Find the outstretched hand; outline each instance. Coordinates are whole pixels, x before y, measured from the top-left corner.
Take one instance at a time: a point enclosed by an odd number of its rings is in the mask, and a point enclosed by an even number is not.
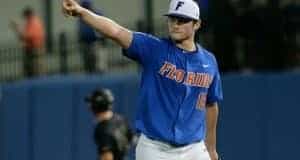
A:
[[[65,16],[79,16],[80,14],[83,9],[83,7],[82,7],[74,0],[63,0],[62,5],[62,10]]]

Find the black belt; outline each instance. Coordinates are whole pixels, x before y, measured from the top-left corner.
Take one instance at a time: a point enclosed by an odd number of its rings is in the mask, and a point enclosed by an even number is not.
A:
[[[163,141],[156,139],[152,137],[146,136],[145,134],[146,137],[152,140],[161,142],[170,146],[174,148],[177,148],[184,147],[191,144],[196,143],[196,142],[189,143],[185,144],[179,144],[171,142]]]
[[[177,148],[184,147],[191,144],[192,143],[186,144],[179,144],[167,142],[162,142],[165,143],[174,148]]]

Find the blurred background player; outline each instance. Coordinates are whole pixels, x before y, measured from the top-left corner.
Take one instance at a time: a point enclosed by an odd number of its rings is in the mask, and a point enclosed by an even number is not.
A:
[[[123,160],[126,155],[132,139],[133,135],[130,129],[126,120],[122,116],[118,114],[113,112],[112,108],[114,100],[114,97],[112,93],[109,89],[96,89],[89,95],[85,99],[94,115],[97,122],[97,124],[95,128],[94,137],[98,152],[99,159],[104,160]]]
[[[97,70],[97,64],[96,45],[97,41],[103,43],[104,43],[104,38],[99,33],[97,34],[95,30],[83,21],[84,20],[79,19],[79,25],[78,29],[79,33],[79,38],[80,50],[84,65],[84,71],[90,73],[96,72]],[[80,3],[82,7],[83,7],[90,10],[99,15],[103,15],[102,12],[95,9],[91,0],[82,0]]]
[[[35,13],[34,9],[30,7],[26,7],[23,11],[24,25],[22,26],[15,21],[11,21],[11,27],[15,32],[22,43],[22,45],[24,52],[23,56],[24,74],[27,77],[32,77],[38,75],[40,75],[42,71],[42,60],[41,62],[45,42],[45,39],[44,26],[39,16]]]

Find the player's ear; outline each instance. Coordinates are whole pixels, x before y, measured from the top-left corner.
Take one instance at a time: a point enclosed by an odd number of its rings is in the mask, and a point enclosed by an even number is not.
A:
[[[194,26],[194,30],[196,31],[200,29],[201,27],[201,20],[197,20],[199,21],[195,21]]]

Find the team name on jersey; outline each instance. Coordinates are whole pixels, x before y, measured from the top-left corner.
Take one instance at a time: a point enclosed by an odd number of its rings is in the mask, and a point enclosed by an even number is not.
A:
[[[178,83],[182,83],[187,85],[192,86],[200,87],[209,88],[210,85],[212,81],[212,76],[207,73],[191,72],[186,71],[181,69],[177,69],[175,65],[169,62],[165,61],[159,71],[159,74],[165,77],[175,81]]]

